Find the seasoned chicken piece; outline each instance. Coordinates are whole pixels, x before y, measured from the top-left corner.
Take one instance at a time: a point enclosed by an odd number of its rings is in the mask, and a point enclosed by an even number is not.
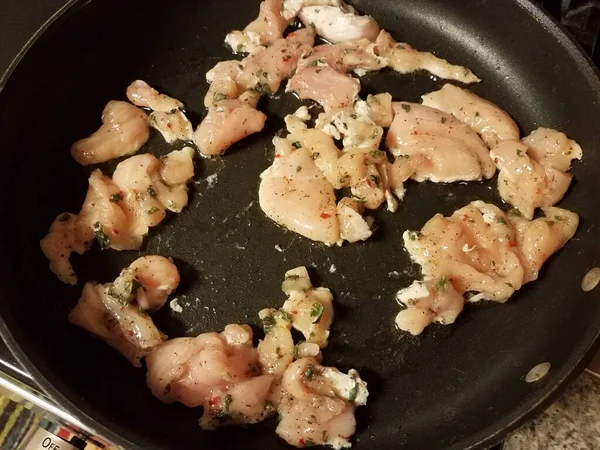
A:
[[[478,133],[489,148],[493,148],[500,142],[504,140],[518,140],[520,136],[518,126],[508,114],[496,105],[468,91],[450,84],[445,84],[441,89],[422,96],[423,105],[438,109],[447,113],[474,129]]]
[[[379,126],[367,115],[359,115],[356,111],[348,110],[344,110],[331,113],[320,113],[315,123],[315,127],[322,130],[337,139],[342,139],[343,147],[378,149],[380,145],[383,134],[383,128]]]
[[[430,280],[425,282],[416,281],[408,287],[398,292],[397,301],[407,307],[396,316],[395,322],[398,329],[409,332],[413,335],[420,335],[426,327],[434,322],[444,325],[452,324],[463,309],[464,303],[463,295],[456,290],[451,283],[442,280],[438,281]]]
[[[102,126],[87,138],[75,142],[71,147],[71,154],[76,161],[83,165],[95,164],[135,153],[149,138],[149,125],[147,116],[144,112],[126,102],[120,101],[110,101],[106,106],[102,114]]]
[[[481,81],[471,70],[465,67],[451,64],[447,61],[437,57],[431,53],[418,51],[406,43],[397,43],[387,31],[381,30],[375,42],[375,53],[385,59],[389,67],[402,74],[424,70],[439,78],[455,80],[464,83],[475,83]]]
[[[267,46],[271,44],[282,37],[284,31],[287,27],[289,23],[288,19],[284,18],[282,14],[283,7],[282,0],[266,0],[261,2],[259,16],[253,21],[242,31],[232,31],[226,36],[225,41],[232,49],[236,53],[247,52],[251,52],[259,46]]]
[[[342,187],[350,187],[353,196],[360,200],[363,206],[369,209],[377,209],[385,200],[385,191],[386,187],[382,181],[381,172],[385,170],[384,164],[388,161],[384,152],[370,148],[347,148],[339,159],[337,164],[339,181]]]
[[[212,429],[222,425],[256,423],[266,418],[274,413],[274,408],[265,406],[273,380],[273,375],[259,375],[258,356],[256,349],[252,345],[252,331],[248,325],[228,325],[222,333],[206,333],[193,338],[178,338],[166,342],[146,357],[146,363],[148,368],[147,383],[153,394],[162,401],[168,403],[179,401],[187,406],[193,407],[203,405],[204,413],[200,422],[201,428]]]
[[[238,85],[237,81],[244,67],[242,61],[234,60],[218,62],[212,69],[207,72],[206,79],[210,86],[204,100],[204,106],[209,108],[224,100],[235,99],[243,92],[244,88]]]
[[[315,445],[328,445],[338,449],[351,446],[349,439],[354,434],[356,427],[354,408],[366,404],[368,394],[366,383],[360,379],[358,372],[352,369],[346,375],[333,368],[323,367],[313,358],[303,358],[291,364],[284,374],[282,383],[283,393],[278,403],[280,418],[276,431],[278,435],[291,445],[298,447],[305,447]]]
[[[240,62],[243,68],[237,76],[236,81],[243,90],[252,89],[261,94],[273,94],[278,91],[282,81],[292,76],[302,55],[310,51],[314,42],[315,34],[311,28],[297,30],[291,33],[284,39],[277,40],[269,48],[259,47]]]
[[[444,324],[453,323],[463,306],[463,298],[472,302],[484,299],[505,302],[524,284],[537,278],[538,271],[549,256],[559,250],[575,233],[579,217],[574,213],[557,208],[544,208],[546,217],[530,221],[518,216],[508,216],[495,206],[481,201],[475,201],[448,217],[438,214],[428,221],[420,232],[408,231],[404,233],[404,243],[413,260],[420,264],[424,279],[398,292],[397,300],[408,307],[396,317],[396,324],[401,330],[408,331],[415,335],[420,334],[426,326],[435,321]]]
[[[90,242],[95,238],[102,249],[111,248],[117,250],[131,250],[139,248],[142,242],[142,234],[131,233],[131,219],[123,204],[124,194],[121,189],[110,177],[104,175],[97,168],[90,176],[88,181],[89,187],[84,203],[78,217],[77,226],[77,237],[83,242]],[[131,158],[120,163],[117,167],[127,163]]]
[[[447,182],[479,180],[483,177],[491,178],[496,170],[484,144],[474,131],[451,116],[438,110],[414,103],[394,103],[395,117],[387,135],[386,144],[397,158],[394,165],[401,167],[395,170],[400,171],[420,182],[428,179],[434,182]]]
[[[129,302],[133,298],[141,310],[157,310],[162,307],[171,293],[179,286],[180,276],[177,268],[171,260],[162,256],[152,255],[138,258],[129,266],[121,271],[120,275],[113,283],[109,291],[112,296],[122,301]]]
[[[372,232],[368,223],[362,216],[363,206],[361,202],[354,198],[349,197],[345,197],[337,203],[337,211],[340,224],[340,232],[341,238],[351,243],[367,240],[372,234]]]
[[[147,108],[157,112],[171,112],[171,111],[185,108],[182,102],[176,99],[160,93],[145,82],[141,80],[136,80],[129,85],[126,92],[127,97],[131,103],[137,106]]]
[[[530,222],[519,216],[510,216],[509,219],[516,229],[516,245],[519,251],[524,268],[524,283],[537,279],[541,267],[548,258],[562,247],[575,235],[579,222],[579,216],[575,213],[558,207],[543,207],[542,210],[545,216],[534,220]]]
[[[263,113],[238,100],[229,100],[220,102],[215,107],[210,108],[208,114],[195,131],[193,137],[194,142],[202,154],[209,156],[221,155],[232,145],[242,139],[263,129],[266,117]]]
[[[363,75],[367,72],[372,71],[377,71],[385,67],[387,63],[384,59],[378,56],[374,52],[374,44],[367,39],[361,39],[332,45],[328,44],[316,46],[299,61],[298,69],[325,64],[341,73],[346,73],[353,71],[359,75]]]
[[[572,174],[564,173],[550,165],[544,166],[528,155],[529,148],[525,143],[518,141],[503,141],[489,152],[500,171],[498,182],[499,193],[504,200],[517,208],[524,217],[532,219],[536,207],[551,206],[560,201],[566,192],[572,180]],[[542,156],[538,152],[537,157]]]
[[[277,158],[277,163],[262,173],[259,191],[259,200],[261,208],[270,219],[287,228],[310,239],[323,242],[327,245],[332,245],[340,241],[340,235],[339,224],[336,212],[336,201],[333,187],[316,165],[310,150],[303,148],[298,148],[285,157]]]
[[[62,282],[73,285],[77,284],[78,279],[69,260],[72,251],[82,255],[88,248],[87,243],[80,240],[77,231],[77,224],[78,216],[74,214],[66,213],[59,214],[52,224],[48,233],[40,242],[40,246],[44,254],[50,262],[50,270],[56,274]]]
[[[149,117],[149,121],[152,127],[159,131],[167,143],[172,143],[178,140],[185,141],[191,141],[193,138],[193,128],[190,122],[181,110],[177,109],[170,112],[152,112]]]
[[[259,342],[257,349],[259,357],[259,362],[262,372],[266,374],[272,374],[280,378],[288,366],[294,359],[295,349],[291,331],[291,317],[285,311],[268,308],[260,311],[259,316],[263,324],[263,328],[265,333],[265,338]]]
[[[355,12],[353,7],[344,3],[342,0],[283,0],[282,11],[282,16],[287,19],[290,20],[296,17],[302,8],[306,6],[334,6],[342,8],[345,12]]]
[[[314,288],[305,267],[301,266],[286,272],[284,281],[281,288],[289,297],[282,306],[281,310],[289,315],[292,326],[303,334],[307,342],[318,344],[322,348],[326,347],[330,329],[333,319],[333,307],[332,303],[333,297],[330,290],[324,287]]]
[[[391,125],[394,117],[394,113],[392,103],[392,97],[388,92],[374,95],[369,94],[366,101],[358,100],[355,104],[355,112],[358,116],[367,117],[376,125],[385,128],[389,128]]]
[[[581,147],[575,141],[570,139],[563,133],[553,129],[545,128],[538,128],[532,132],[529,136],[523,137],[522,142],[529,147],[527,152],[530,157],[541,164],[545,167],[551,167],[561,172],[566,173],[571,167],[572,160],[576,159],[581,160],[583,155]]]
[[[347,75],[341,73],[325,65],[321,66],[318,65],[305,68],[297,72],[288,82],[286,92],[295,92],[300,99],[310,99],[319,103],[324,109],[326,113],[349,107],[353,104],[356,97],[360,89],[360,84],[358,80]]]
[[[149,316],[131,303],[121,301],[110,294],[110,285],[101,285],[94,283],[86,283],[83,289],[82,295],[76,306],[69,315],[70,322],[88,331],[106,342],[121,353],[136,367],[141,367],[140,360],[154,348],[162,343],[166,337],[157,329]]]
[[[175,150],[161,157],[160,162],[160,176],[165,183],[171,187],[188,184],[194,175],[194,164],[193,159],[195,153],[193,147],[185,147],[181,150]],[[175,212],[179,212],[184,205],[182,204],[179,208],[175,208]]]
[[[349,11],[337,6],[304,6],[299,13],[299,17],[305,26],[314,27],[317,33],[330,43],[336,43],[361,39],[367,39],[374,42],[378,35],[380,30],[379,26],[373,17],[357,15],[354,11]]]

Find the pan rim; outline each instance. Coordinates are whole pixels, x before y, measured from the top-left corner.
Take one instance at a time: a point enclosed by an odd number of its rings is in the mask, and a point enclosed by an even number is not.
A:
[[[596,351],[600,350],[600,328],[590,340],[579,347],[576,353],[580,356],[566,369],[563,377],[548,388],[542,389],[527,401],[514,408],[509,417],[492,423],[482,430],[462,442],[468,446],[459,448],[467,450],[490,447],[499,442],[509,433],[528,420],[534,417],[560,394],[565,385],[581,373]],[[114,432],[98,420],[92,417],[60,392],[29,358],[14,337],[4,320],[0,320],[0,336],[20,364],[31,374],[35,381],[59,406],[63,407],[83,425],[83,430],[121,448],[144,450],[140,446],[127,438]],[[538,22],[559,45],[566,50],[576,64],[579,71],[590,84],[594,85],[600,98],[600,70],[572,36],[547,12],[533,0],[513,0],[524,12]],[[2,97],[2,93],[18,66],[29,51],[45,33],[67,14],[76,14],[76,9],[82,9],[93,0],[68,0],[66,4],[59,9],[46,21],[38,29],[19,51],[0,78],[0,103]],[[449,449],[459,449],[455,444],[450,444]],[[486,434],[491,429],[496,430]]]

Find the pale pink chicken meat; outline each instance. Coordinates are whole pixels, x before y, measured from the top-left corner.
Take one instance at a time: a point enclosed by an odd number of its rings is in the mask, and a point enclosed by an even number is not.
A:
[[[154,348],[161,344],[167,338],[155,326],[151,318],[139,308],[151,300],[155,309],[163,305],[166,298],[179,284],[179,274],[175,265],[166,258],[158,256],[145,256],[134,261],[129,267],[125,268],[113,283],[102,285],[94,283],[86,283],[78,303],[69,316],[70,322],[90,332],[122,353],[135,367],[141,367],[140,360]]]
[[[572,175],[567,172],[570,168],[572,159],[581,159],[582,151],[578,144],[556,130],[542,128],[535,131],[521,141],[503,141],[491,150],[491,155],[500,171],[498,182],[499,193],[503,199],[518,209],[526,218],[531,219],[537,207],[551,206],[561,200],[570,186]]]
[[[316,46],[299,61],[298,70],[307,67],[324,64],[341,73],[347,73],[353,71],[359,74],[363,74],[369,71],[377,71],[387,66],[387,64],[385,60],[374,53],[374,44],[367,39],[360,39],[336,44],[325,44]]]
[[[278,411],[281,417],[275,432],[288,443],[297,447],[304,447],[312,445],[328,445],[338,449],[351,446],[349,440],[356,430],[354,408],[366,404],[368,393],[365,382],[361,380],[357,372],[351,369],[347,375],[336,369],[322,366],[314,357],[300,358],[290,365],[283,375],[281,397],[278,402]]]
[[[315,101],[322,105],[325,111],[328,112],[351,107],[360,89],[360,84],[358,80],[335,70],[327,66],[321,66],[315,65],[299,70],[288,82],[286,92],[295,92],[300,99],[310,99]]]
[[[430,180],[434,182],[447,182],[479,180],[492,177],[495,171],[494,165],[484,144],[474,131],[451,116],[438,110],[414,103],[402,102],[394,104],[395,117],[390,127],[386,140],[387,146],[397,158],[393,165],[391,175],[395,188],[400,188],[403,182],[409,177],[419,181]]]
[[[221,155],[233,144],[250,135],[262,131],[267,117],[261,112],[238,100],[226,100],[217,104],[214,108],[210,108],[208,114],[195,131],[193,137],[194,142],[199,149],[201,153],[207,156],[214,156]]]
[[[160,93],[142,80],[136,80],[129,85],[126,91],[126,95],[130,102],[137,106],[147,108],[159,112],[171,112],[171,111],[184,108],[183,102],[164,94]]]
[[[155,111],[149,115],[149,121],[152,127],[159,131],[167,143],[172,143],[179,140],[184,141],[191,141],[193,138],[193,128],[190,121],[187,118],[182,111],[178,109],[170,112]]]
[[[328,245],[333,245],[340,240],[339,222],[337,216],[334,190],[331,184],[315,164],[309,149],[299,148],[277,162],[277,164],[262,173],[259,191],[259,200],[261,208],[270,219],[287,228],[310,239],[322,242]]]
[[[102,117],[102,126],[95,132],[88,137],[74,143],[71,147],[71,155],[79,164],[86,165],[101,163],[116,158],[136,153],[149,138],[149,125],[147,116],[144,112],[128,103],[121,101],[110,101],[103,110]]]
[[[420,265],[424,279],[398,292],[396,299],[407,307],[395,317],[398,328],[416,335],[433,322],[444,324],[453,323],[462,308],[464,300],[475,301],[484,299],[505,302],[526,283],[535,279],[543,263],[573,237],[578,223],[577,214],[558,208],[544,208],[545,217],[530,221],[519,216],[508,215],[493,205],[476,200],[448,217],[438,214],[428,221],[420,232],[408,231],[404,233],[404,243],[413,260]]]
[[[358,15],[352,10],[338,6],[316,6],[304,6],[300,11],[298,16],[304,25],[308,27],[314,27],[317,33],[327,41],[333,44],[343,42],[361,39],[367,39],[374,42],[378,35],[380,30],[379,26],[373,17],[369,16]]]
[[[40,246],[44,254],[50,263],[50,270],[57,275],[62,282],[73,285],[77,284],[78,279],[70,262],[70,255],[74,252],[82,255],[88,248],[87,243],[80,240],[77,233],[77,224],[78,216],[74,214],[66,213],[59,214],[50,227],[48,234],[40,241]]]
[[[518,127],[510,115],[496,105],[484,99],[469,91],[450,84],[445,84],[441,89],[422,96],[422,104],[446,112],[475,130],[482,138],[490,149],[503,140],[519,140],[520,135]]]
[[[145,358],[148,369],[147,383],[153,394],[162,401],[169,403],[177,401],[191,407],[204,405],[204,413],[199,425],[206,429],[213,429],[218,426],[232,424],[256,423],[271,415],[276,411],[265,406],[274,377],[273,375],[260,375],[257,350],[252,346],[252,331],[248,325],[228,325],[222,333],[204,333],[195,338],[178,338],[165,342]]]
[[[236,30],[231,32],[226,36],[225,41],[232,49],[236,53],[247,52],[251,52],[259,46],[267,46],[271,44],[282,37],[284,31],[289,24],[289,20],[282,16],[283,4],[282,0],[264,0],[260,5],[259,16],[253,21],[245,27],[243,31]]]
[[[481,80],[469,69],[465,67],[451,64],[447,61],[437,57],[431,53],[418,51],[406,43],[397,43],[387,31],[381,30],[375,42],[375,53],[385,59],[388,67],[402,74],[424,70],[439,78],[450,79],[465,83],[475,83]]]

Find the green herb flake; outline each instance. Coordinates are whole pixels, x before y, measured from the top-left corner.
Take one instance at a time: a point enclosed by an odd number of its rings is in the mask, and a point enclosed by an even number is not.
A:
[[[221,93],[215,93],[213,99],[214,103],[229,99],[229,95]]]
[[[554,219],[556,219],[556,221],[563,222],[561,221],[565,221],[567,220],[563,217],[556,215],[555,214]]]
[[[372,150],[374,151],[370,151],[369,154],[372,158],[378,158],[384,155],[384,152],[383,152],[379,150]]]
[[[323,443],[326,443],[328,440],[328,435],[327,430],[323,430],[322,433],[322,439]]]
[[[105,234],[102,224],[99,222],[97,222],[93,224],[93,229],[95,238],[96,238],[99,243],[102,250],[103,250],[107,249],[110,245],[110,239],[106,233]]]
[[[440,290],[446,288],[448,282],[446,277],[444,274],[437,283],[436,285],[436,289]]]
[[[298,141],[296,141],[292,143],[293,144],[291,145],[297,149],[301,148],[301,143]]]
[[[311,157],[314,161],[315,160],[320,157],[320,153],[318,152],[316,152],[312,154]]]
[[[114,193],[116,194],[112,194],[109,198],[109,201],[113,203],[117,203],[122,200],[123,200],[123,195],[120,193]]]
[[[440,124],[445,124],[445,123],[447,120],[447,118],[445,117],[441,117],[440,122],[442,123]]]
[[[302,169],[302,165],[301,167],[300,165],[296,167],[296,173],[300,172]]]
[[[410,112],[411,108],[412,107],[408,104],[402,104],[401,106],[404,111],[406,112]]]
[[[273,315],[266,315],[262,320],[263,327],[265,334],[268,334],[275,325],[276,327],[276,321]]]
[[[315,442],[309,439],[306,439],[304,442],[303,447],[311,447],[316,445]]]
[[[224,398],[224,406],[226,411],[229,412],[230,408],[230,406],[233,400],[231,395],[229,394],[227,394]]]
[[[369,179],[370,178],[378,187],[381,183],[381,180],[379,176],[375,175],[370,175]]]
[[[171,209],[179,209],[179,208],[177,203],[171,200],[169,200],[168,203],[168,207]]]
[[[147,191],[149,196],[153,198],[155,198],[157,196],[156,191],[152,188],[154,187],[150,186]]]
[[[160,211],[161,210],[157,207],[154,206],[150,208],[147,212],[150,216],[151,215],[155,213]]]
[[[324,308],[322,304],[318,302],[314,302],[311,308],[310,316],[313,317],[313,323],[317,325],[320,321],[322,317],[324,310]]]
[[[313,366],[311,365],[309,365],[305,371],[304,373],[304,377],[308,380],[312,380],[313,376]]]
[[[519,157],[523,156],[522,155],[522,150],[518,149],[517,148],[516,152]]]
[[[499,217],[497,220],[498,223],[505,225],[507,225],[507,223],[505,219],[503,218],[505,217]]]
[[[257,82],[253,89],[255,91],[263,95],[267,95],[271,94],[271,90],[268,84],[263,82]]]
[[[357,397],[359,385],[356,381],[352,389],[350,390],[348,399],[350,402],[354,402],[355,401]]]
[[[513,216],[520,217],[521,215],[520,211],[517,208],[513,208],[508,211],[508,215]]]
[[[57,219],[61,222],[65,222],[70,220],[71,216],[72,215],[68,213],[64,213]]]
[[[264,405],[264,409],[266,412],[270,412],[274,410],[275,410],[274,406],[272,402],[268,400],[266,400]]]

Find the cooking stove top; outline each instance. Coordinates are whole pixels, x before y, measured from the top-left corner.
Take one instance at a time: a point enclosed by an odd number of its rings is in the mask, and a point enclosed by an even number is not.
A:
[[[111,447],[97,438],[72,416],[55,405],[52,400],[45,395],[32,377],[16,360],[4,343],[0,339],[0,390],[3,388],[33,405],[34,410],[60,426],[53,430],[62,430],[61,439],[52,442],[60,443],[61,448],[69,448],[66,439],[70,441],[71,449],[85,449],[87,441],[100,448],[110,449]],[[47,0],[35,2],[27,2],[27,8],[23,8],[23,0],[0,0],[0,40],[3,44],[0,56],[0,73],[4,72],[11,60],[39,27],[60,7],[65,4],[66,0]],[[600,67],[600,0],[536,0],[560,22],[590,56],[596,65]],[[587,371],[600,380],[600,354]],[[49,447],[27,446],[22,449],[27,450]],[[502,449],[501,445],[492,450]],[[65,437],[65,428],[69,437]],[[45,439],[56,439],[52,436]]]

